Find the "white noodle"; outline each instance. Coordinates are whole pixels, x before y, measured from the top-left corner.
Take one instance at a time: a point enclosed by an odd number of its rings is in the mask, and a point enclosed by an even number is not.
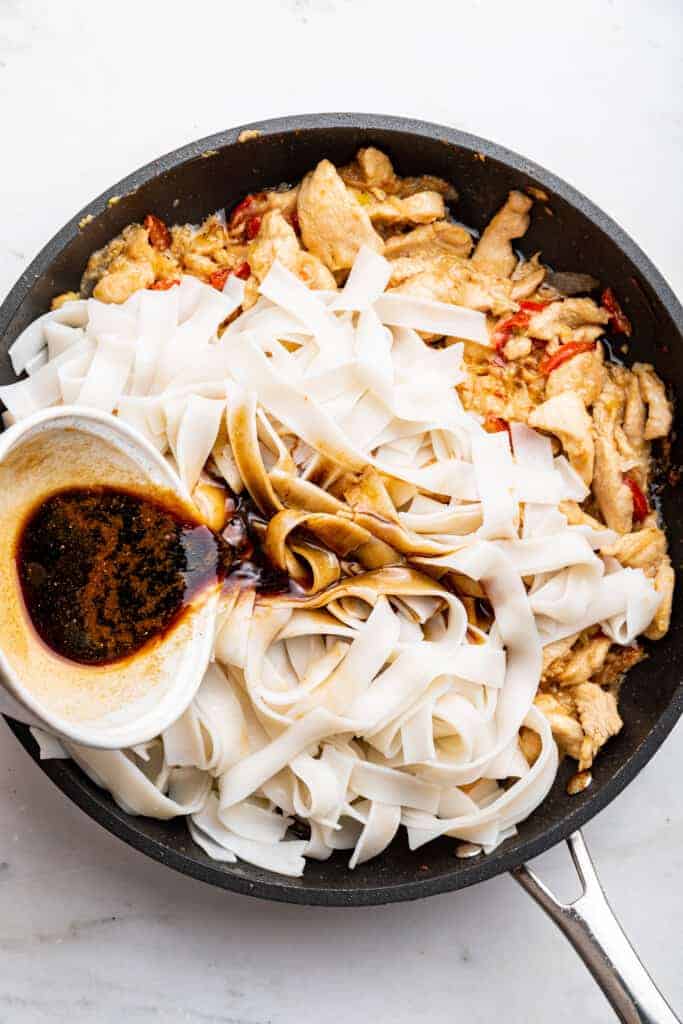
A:
[[[461,344],[430,349],[418,331],[489,343],[485,316],[474,311],[388,292],[389,263],[363,248],[341,292],[313,292],[276,261],[263,281],[259,301],[220,330],[244,299],[244,283],[230,275],[222,293],[189,276],[167,291],[137,293],[121,306],[76,301],[31,323],[10,350],[15,372],[30,371],[28,379],[0,389],[0,397],[15,421],[63,400],[115,411],[176,463],[186,491],[192,492],[207,464],[237,493],[246,488],[271,518],[267,536],[291,570],[314,564],[322,586],[304,598],[256,596],[253,590],[234,591],[223,599],[210,667],[192,703],[162,737],[132,751],[98,751],[67,744],[67,753],[129,813],[165,818],[187,814],[192,837],[210,858],[230,862],[240,858],[269,871],[299,876],[308,857],[324,860],[335,850],[350,850],[350,868],[382,852],[403,823],[413,849],[442,834],[460,840],[467,854],[495,849],[543,799],[555,778],[558,755],[547,721],[533,704],[540,677],[543,646],[597,624],[617,644],[630,644],[652,620],[660,599],[641,570],[623,568],[602,552],[616,539],[612,531],[569,526],[558,502],[585,499],[588,490],[563,456],[554,458],[550,440],[519,423],[510,433],[486,434],[477,418],[464,411],[454,387],[464,379]],[[464,603],[437,581],[445,571],[464,575],[483,586],[496,618],[487,634],[469,627]],[[522,724],[539,735],[542,752],[530,768],[518,743]],[[354,500],[338,488],[349,471],[363,475]],[[293,815],[309,824],[310,840],[287,838]],[[36,730],[44,756],[64,756],[64,748]],[[386,568],[408,556],[410,568]],[[514,779],[504,790],[496,780]]]

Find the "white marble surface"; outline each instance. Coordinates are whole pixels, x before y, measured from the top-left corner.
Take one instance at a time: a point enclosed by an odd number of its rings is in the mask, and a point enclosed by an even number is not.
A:
[[[683,10],[676,0],[576,0],[571,4],[425,0],[410,7],[386,0],[261,0],[260,4],[91,3],[86,0],[0,0],[0,105],[4,145],[0,173],[0,291],[4,292],[46,239],[80,206],[116,179],[159,153],[219,129],[263,117],[316,110],[371,110],[429,118],[488,136],[529,155],[571,181],[617,218],[648,252],[680,294],[683,272],[678,256],[683,225],[680,201]],[[0,729],[0,1024],[191,1022],[337,1024],[358,1018],[400,1024],[465,1019],[472,1024],[545,1022],[595,1024],[612,1019],[602,997],[566,943],[510,879],[501,878],[472,890],[410,905],[355,911],[306,909],[266,904],[212,890],[146,860],[94,825],[51,786],[2,725]],[[585,831],[606,886],[628,932],[672,1001],[683,1009],[680,937],[683,932],[683,807],[680,796],[683,730],[680,726],[648,769]],[[537,866],[556,885],[571,877],[563,850],[541,857]]]

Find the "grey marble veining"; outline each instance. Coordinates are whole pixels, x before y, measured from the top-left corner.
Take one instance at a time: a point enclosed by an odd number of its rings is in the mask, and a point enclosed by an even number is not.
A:
[[[262,0],[255,34],[243,5],[148,5],[121,0],[111,9],[77,0],[55,3],[0,1],[0,97],[3,138],[0,250],[0,290],[4,292],[47,238],[81,205],[130,169],[184,142],[230,125],[296,111],[354,109],[406,114],[444,122],[496,139],[557,171],[602,205],[641,243],[680,294],[683,289],[680,242],[681,108],[683,13],[675,1],[580,0],[567,10],[533,0],[519,3],[429,0],[401,16],[397,3],[350,0]],[[566,943],[511,880],[503,877],[467,891],[409,905],[351,911],[270,905],[212,890],[147,860],[100,829],[56,791],[1,725],[0,730],[0,1024],[117,1023],[340,1024],[356,1020],[526,1024],[601,1024],[612,1019],[601,995]],[[683,727],[678,728],[651,765],[585,832],[603,881],[627,931],[674,1005],[683,1010],[680,937],[683,932]],[[575,888],[564,849],[539,858],[537,869],[559,891]]]

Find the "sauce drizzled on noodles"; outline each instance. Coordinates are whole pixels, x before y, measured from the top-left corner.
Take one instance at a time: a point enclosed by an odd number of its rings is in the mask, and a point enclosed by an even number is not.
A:
[[[104,665],[130,656],[169,631],[192,602],[207,589],[216,586],[251,586],[261,589],[286,589],[287,580],[268,565],[255,540],[251,509],[237,501],[231,524],[242,523],[241,537],[222,536],[200,522],[151,498],[107,486],[62,490],[48,497],[35,509],[24,524],[17,547],[16,564],[25,606],[39,638],[58,655],[85,665]]]

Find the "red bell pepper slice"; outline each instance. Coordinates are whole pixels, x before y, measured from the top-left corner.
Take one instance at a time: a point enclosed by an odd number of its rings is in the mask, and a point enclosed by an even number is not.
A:
[[[647,498],[636,481],[632,477],[625,475],[623,479],[625,484],[629,487],[633,498],[633,518],[635,522],[641,522],[646,518],[650,511],[650,507]]]
[[[569,342],[561,347],[557,352],[550,356],[548,356],[539,363],[538,369],[541,374],[548,375],[564,363],[578,354],[592,350],[595,346],[595,342]]]

